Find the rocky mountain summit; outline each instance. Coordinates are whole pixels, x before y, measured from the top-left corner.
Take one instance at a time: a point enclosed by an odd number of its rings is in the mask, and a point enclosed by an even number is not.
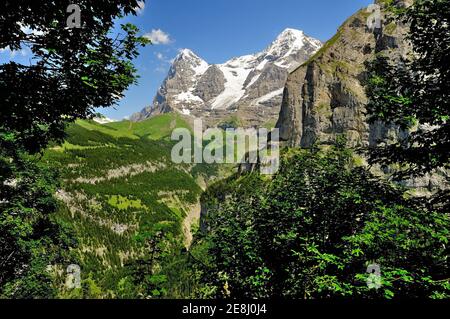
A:
[[[285,29],[270,46],[260,53],[238,57],[218,65],[210,65],[189,49],[181,50],[174,60],[167,77],[159,89],[153,101],[153,105],[132,116],[130,120],[139,121],[155,115],[174,111],[194,117],[202,118],[209,125],[214,125],[238,119],[240,124],[245,126],[262,125],[270,122],[275,123],[279,113],[284,86],[289,72],[306,61],[321,48],[322,44],[319,40],[309,37],[302,31],[291,29]]]

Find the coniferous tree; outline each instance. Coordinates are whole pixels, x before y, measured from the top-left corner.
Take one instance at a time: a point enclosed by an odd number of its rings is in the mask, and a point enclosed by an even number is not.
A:
[[[0,282],[0,292],[10,296],[27,297],[49,296],[53,292],[40,288],[48,286],[43,278],[49,273],[45,270],[52,259],[54,245],[61,245],[59,238],[62,236],[52,218],[56,203],[53,199],[56,184],[54,176],[37,160],[37,156],[50,142],[63,140],[66,124],[93,115],[95,108],[114,105],[123,95],[124,90],[136,80],[136,71],[131,62],[138,54],[138,47],[149,42],[138,35],[139,30],[131,24],[122,25],[122,31],[114,32],[114,21],[124,15],[134,14],[138,4],[137,0],[97,1],[81,0],[77,2],[80,9],[81,23],[78,28],[67,24],[70,13],[66,12],[72,1],[41,1],[8,0],[0,2],[0,49],[13,51],[18,50],[27,50],[31,56],[27,65],[12,59],[0,65]]]

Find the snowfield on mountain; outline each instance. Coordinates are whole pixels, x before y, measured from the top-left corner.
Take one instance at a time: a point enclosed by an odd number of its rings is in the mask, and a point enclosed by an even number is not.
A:
[[[275,122],[279,113],[284,85],[289,73],[306,61],[321,48],[322,42],[308,36],[303,31],[292,29],[286,29],[263,51],[255,54],[236,57],[222,64],[209,64],[192,51],[188,49],[181,50],[173,62],[166,78],[156,94],[152,105],[133,115],[130,120],[139,121],[155,115],[174,111],[197,118],[201,118],[209,125],[216,125],[222,122],[228,122],[233,118],[239,118],[240,124],[246,126],[262,125]]]

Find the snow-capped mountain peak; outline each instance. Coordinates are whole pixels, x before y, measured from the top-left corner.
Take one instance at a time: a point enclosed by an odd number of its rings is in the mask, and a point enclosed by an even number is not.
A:
[[[219,123],[227,117],[236,112],[242,113],[243,120],[249,124],[259,124],[276,119],[278,115],[282,97],[283,89],[289,71],[293,68],[304,62],[316,52],[322,46],[321,42],[308,36],[302,31],[289,28],[281,33],[266,49],[258,53],[236,57],[222,64],[210,65],[190,49],[182,49],[175,58],[168,75],[155,97],[152,107],[132,116],[132,120],[140,120],[156,114],[174,111],[196,117],[201,117],[212,125]]]
[[[304,49],[317,51],[322,45],[321,41],[312,38],[306,35],[303,31],[290,28],[288,28],[283,31],[269,47],[264,51],[266,58],[273,61],[277,60],[277,65],[283,67],[288,67],[292,65],[295,60],[290,58],[295,52],[299,52]],[[306,45],[309,48],[305,48]]]
[[[273,43],[273,44],[289,42],[287,43],[297,44],[298,46],[297,47],[303,44],[304,39],[306,36],[304,32],[305,31],[288,28],[281,33]]]
[[[182,49],[182,51],[181,49],[176,57],[175,57],[173,65],[181,65],[181,68],[185,67],[189,67],[194,71],[195,75],[195,76],[199,76],[203,74],[208,68],[209,66],[210,65],[191,50],[189,49]]]
[[[185,48],[180,50],[179,51],[179,52],[175,59],[175,60],[184,59],[199,59],[201,58],[192,51],[192,50]]]

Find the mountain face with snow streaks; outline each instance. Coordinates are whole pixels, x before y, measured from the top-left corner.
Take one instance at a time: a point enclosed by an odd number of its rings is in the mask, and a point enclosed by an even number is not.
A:
[[[284,85],[290,72],[306,61],[321,48],[322,44],[320,41],[305,35],[303,31],[292,29],[285,29],[270,46],[260,53],[238,57],[232,59],[222,64],[209,64],[189,49],[182,49],[174,60],[166,78],[157,92],[152,105],[131,116],[132,121],[139,121],[162,113],[177,112],[195,118],[202,118],[208,126],[213,126],[232,119],[239,119],[240,124],[244,126],[256,126],[275,122],[279,114],[282,98]]]

